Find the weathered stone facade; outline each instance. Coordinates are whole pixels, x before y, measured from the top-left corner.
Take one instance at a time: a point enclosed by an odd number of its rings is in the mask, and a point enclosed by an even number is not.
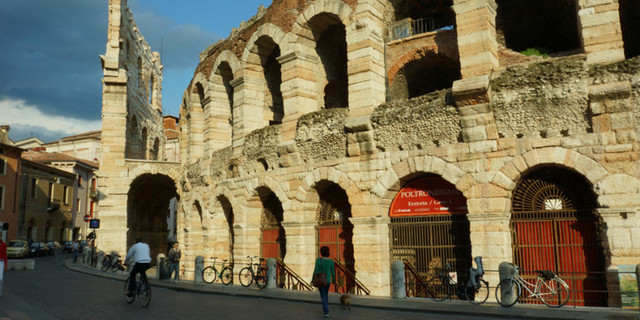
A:
[[[415,178],[434,175],[453,185],[466,197],[472,256],[483,256],[486,269],[495,270],[501,261],[513,261],[511,220],[514,194],[522,178],[543,168],[561,168],[583,177],[598,203],[594,210],[604,231],[599,231],[605,268],[615,270],[619,264],[638,264],[640,203],[640,58],[625,57],[617,0],[569,0],[574,7],[580,48],[558,48],[551,58],[528,57],[511,50],[512,39],[498,0],[464,0],[442,1],[433,20],[437,28],[454,22],[455,26],[398,39],[388,39],[388,27],[396,20],[415,16],[401,14],[412,1],[355,0],[277,1],[200,55],[201,61],[185,93],[181,110],[181,173],[168,175],[178,181],[180,197],[178,239],[184,246],[186,270],[193,270],[196,256],[227,258],[243,263],[246,256],[261,255],[261,220],[265,210],[272,210],[266,199],[276,197],[283,211],[281,225],[286,234],[286,264],[308,280],[317,254],[319,214],[330,190],[343,190],[338,202],[347,202],[348,212],[339,212],[354,227],[351,241],[357,276],[375,295],[391,294],[390,207],[399,190]],[[429,92],[416,91],[412,81],[429,88]],[[609,305],[619,304],[615,294],[609,295]],[[400,74],[406,90],[393,82]],[[607,289],[614,293],[617,284],[611,280]],[[492,284],[498,279],[495,273],[487,276]],[[437,6],[431,1],[420,1],[425,6]],[[502,30],[497,27],[496,15],[501,19]],[[452,67],[458,76],[451,80]],[[132,181],[121,175],[114,179]],[[336,52],[326,47],[329,40]]]
[[[636,234],[640,202],[638,77],[638,58],[625,60],[616,1],[576,1],[583,48],[545,59],[525,56],[510,50],[496,27],[497,3],[492,0],[452,1],[456,27],[452,30],[433,31],[398,40],[386,38],[388,25],[398,16],[402,1],[274,1],[270,7],[201,54],[201,62],[186,93],[180,116],[189,123],[181,135],[185,161],[180,225],[186,230],[180,236],[190,260],[197,255],[228,257],[243,261],[243,257],[260,254],[260,224],[264,194],[274,193],[284,209],[282,225],[286,232],[286,263],[304,277],[309,277],[316,252],[316,211],[323,184],[334,184],[346,192],[351,209],[355,268],[359,278],[376,294],[390,294],[390,270],[389,207],[400,187],[420,174],[434,174],[453,184],[467,199],[473,257],[482,254],[489,269],[496,269],[499,262],[512,260],[510,225],[511,198],[520,177],[536,168],[553,165],[573,170],[587,179],[598,198],[598,212],[606,225],[607,268],[635,263],[640,242],[631,235]],[[398,75],[406,82],[416,75],[402,69],[423,58],[450,62],[447,68],[458,67],[459,77],[435,92],[411,97],[399,90],[388,93]],[[276,47],[279,53],[284,116],[279,124],[270,123],[274,118],[264,102],[272,77],[265,76],[266,59]],[[347,53],[342,67],[335,54],[325,57],[321,47],[324,34],[343,27]],[[346,69],[348,100],[337,109],[329,109],[328,88],[341,67]],[[436,73],[421,77],[441,77],[437,69],[425,69]],[[329,36],[339,51],[335,34]]]

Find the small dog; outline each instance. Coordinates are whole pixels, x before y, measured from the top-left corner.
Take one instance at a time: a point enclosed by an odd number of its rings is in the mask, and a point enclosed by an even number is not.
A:
[[[351,310],[351,306],[350,295],[348,294],[342,294],[340,298],[340,303],[345,310]]]

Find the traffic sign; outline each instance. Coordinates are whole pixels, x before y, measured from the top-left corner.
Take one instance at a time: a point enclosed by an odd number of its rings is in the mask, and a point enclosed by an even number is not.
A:
[[[89,222],[90,220],[90,216],[89,215],[85,215],[83,219],[84,219],[85,222]]]

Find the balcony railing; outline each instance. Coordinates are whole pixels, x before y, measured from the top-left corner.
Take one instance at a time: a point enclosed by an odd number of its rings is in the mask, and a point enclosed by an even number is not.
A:
[[[389,41],[405,38],[418,34],[420,34],[432,31],[435,29],[434,20],[428,17],[424,18],[415,20],[408,18],[398,21],[394,23],[389,26],[388,33]]]

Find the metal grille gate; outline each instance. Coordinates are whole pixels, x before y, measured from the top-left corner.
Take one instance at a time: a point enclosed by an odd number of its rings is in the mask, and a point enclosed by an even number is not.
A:
[[[470,267],[471,251],[469,233],[469,223],[466,214],[448,214],[446,215],[435,215],[411,217],[397,217],[391,218],[390,230],[391,242],[391,255],[393,261],[398,260],[405,261],[412,265],[417,272],[422,278],[427,280],[435,274],[436,270],[441,270],[446,263],[450,264],[459,275],[467,272]]]
[[[528,175],[519,182],[513,195],[513,210],[511,224],[514,263],[530,273],[529,277],[533,279],[535,270],[554,270],[570,285],[571,293],[570,303],[577,305],[599,306],[606,305],[607,298],[603,251],[600,242],[602,235],[597,217],[594,212],[595,204],[593,193],[588,188],[588,183],[579,176],[568,171],[557,168],[545,168]]]

